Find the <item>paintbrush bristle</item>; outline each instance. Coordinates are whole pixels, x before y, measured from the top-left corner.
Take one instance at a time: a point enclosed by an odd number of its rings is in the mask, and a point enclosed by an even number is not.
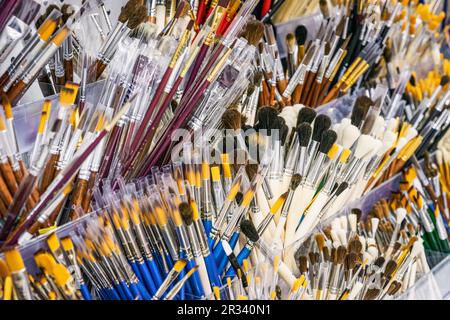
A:
[[[300,124],[297,129],[298,140],[301,147],[307,147],[309,144],[311,137],[312,133],[312,129],[311,125],[305,122],[305,123]]]
[[[308,266],[307,257],[302,255],[302,256],[299,257],[298,262],[298,266],[301,274],[303,274],[307,272],[308,270]]]
[[[388,261],[385,267],[384,273],[384,277],[389,278],[390,278],[392,274],[393,274],[397,267],[397,262],[393,260],[389,260],[391,261]]]
[[[258,242],[259,238],[259,235],[253,223],[249,220],[243,220],[241,223],[241,230],[246,237],[251,241],[254,242]]]
[[[245,29],[242,34],[241,36],[245,38],[248,42],[251,45],[255,46],[259,43],[262,38],[264,34],[264,25],[262,22],[255,20],[250,20],[246,25]]]
[[[297,119],[297,126],[301,124],[306,123],[311,124],[314,120],[316,117],[316,111],[313,109],[309,107],[305,107],[301,109],[300,108]]]
[[[344,263],[347,252],[347,250],[345,246],[342,245],[338,247],[336,251],[336,260],[338,264],[342,264]]]
[[[352,112],[351,119],[351,124],[359,128],[361,124],[364,120],[365,119],[369,109],[373,104],[373,101],[369,98],[363,95],[357,98]]]
[[[441,78],[440,85],[440,86],[444,87],[445,86],[449,83],[450,79],[450,77],[446,75],[445,75]]]
[[[330,14],[327,0],[320,0],[319,3],[320,10],[324,18],[326,19],[330,17]]]
[[[295,35],[297,43],[300,46],[305,45],[305,43],[307,38],[308,32],[307,28],[303,25],[299,25],[296,29],[295,31]]]
[[[322,135],[321,142],[319,147],[319,151],[322,153],[327,154],[330,150],[337,139],[337,135],[335,131],[331,130],[326,130]]]
[[[326,245],[326,240],[324,235],[320,233],[319,233],[315,235],[315,240],[320,251],[322,252]]]
[[[302,180],[302,176],[299,174],[294,174],[294,175],[291,180],[290,185],[290,189],[294,191],[297,189],[300,184]]]
[[[242,116],[240,112],[236,109],[232,108],[228,108],[224,113],[222,117],[222,122],[225,128],[226,129],[237,130],[241,129],[242,125]]]
[[[188,203],[184,202],[179,205],[179,211],[184,222],[187,226],[191,225],[193,222],[193,212],[191,207]]]
[[[312,136],[312,139],[315,141],[320,142],[322,138],[322,134],[331,127],[331,120],[328,116],[324,115],[320,115],[315,118]]]

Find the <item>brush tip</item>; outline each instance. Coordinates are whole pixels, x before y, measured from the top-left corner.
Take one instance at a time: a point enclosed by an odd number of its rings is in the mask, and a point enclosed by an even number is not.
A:
[[[241,223],[241,230],[248,239],[253,242],[257,242],[259,239],[259,235],[253,223],[249,220],[243,220]]]

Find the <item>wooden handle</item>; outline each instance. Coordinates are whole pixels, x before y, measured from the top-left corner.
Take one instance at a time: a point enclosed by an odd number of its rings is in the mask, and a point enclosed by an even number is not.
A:
[[[82,205],[83,211],[87,213],[90,212],[90,206],[93,195],[93,191],[96,181],[97,176],[97,172],[91,172],[91,174],[88,185],[88,191],[86,195],[83,200],[83,204]]]
[[[18,185],[15,174],[14,174],[11,166],[8,161],[3,163],[0,163],[0,170],[8,188],[11,194],[15,194],[16,193],[18,189]]]
[[[88,187],[88,181],[83,179],[78,179],[78,181],[73,194],[72,203],[72,207],[70,213],[70,219],[73,220],[76,218],[76,214],[75,209],[82,206],[84,198],[86,195]]]
[[[2,176],[0,176],[0,196],[4,202],[6,206],[8,206],[13,202],[13,198]]]
[[[28,175],[28,169],[27,169],[23,160],[19,160],[19,163],[21,171],[22,177],[19,183],[23,180],[22,179]],[[34,202],[38,202],[40,197],[39,191],[36,183],[34,187],[33,188],[31,196]]]
[[[4,218],[5,218],[7,212],[7,208],[4,202],[3,201],[3,200],[0,196],[0,213],[3,219]]]
[[[41,194],[45,192],[48,187],[51,183],[53,181],[56,169],[56,165],[59,157],[58,154],[52,154],[45,167],[40,187],[40,192]]]
[[[64,60],[65,78],[66,82],[72,82],[73,80],[73,63],[72,59],[68,59],[70,60]]]
[[[293,95],[292,94],[292,99],[294,104],[299,104],[300,102],[301,97],[303,90],[303,85],[298,85],[295,89]]]
[[[96,64],[96,77],[97,81],[99,79],[106,68],[107,65],[102,62],[98,60]]]
[[[13,104],[20,98],[27,86],[21,79],[20,81],[19,81],[13,85],[13,87],[8,91],[7,96],[10,102]]]

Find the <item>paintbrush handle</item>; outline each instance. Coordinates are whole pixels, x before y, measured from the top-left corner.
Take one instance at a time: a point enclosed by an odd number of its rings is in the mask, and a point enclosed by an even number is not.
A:
[[[6,206],[9,206],[13,202],[13,198],[9,190],[5,181],[1,175],[0,176],[0,196],[4,202]]]
[[[6,219],[5,218],[5,223],[0,233],[0,241],[4,241],[9,234],[16,220],[24,206],[26,201],[29,197],[34,186],[37,180],[37,177],[29,174],[22,181],[19,187],[19,189],[15,194],[14,198],[11,205],[9,207]],[[1,182],[0,187],[1,189]]]
[[[18,185],[16,181],[16,178],[13,171],[11,166],[7,160],[6,162],[0,163],[0,169],[1,173],[5,180],[7,186],[11,194],[15,194],[16,193],[18,189]]]
[[[44,169],[44,171],[42,177],[40,188],[40,194],[44,193],[53,180],[55,175],[57,161],[58,163],[59,155],[57,154],[51,154],[51,155]]]
[[[88,181],[83,179],[78,179],[72,198],[72,206],[71,210],[70,215],[71,220],[75,220],[73,219],[76,218],[75,209],[82,206],[83,201],[88,189]]]
[[[96,182],[97,172],[91,172],[90,177],[88,183],[88,187],[86,195],[84,197],[82,205],[82,208],[85,213],[90,212],[90,205],[93,195],[93,190]]]

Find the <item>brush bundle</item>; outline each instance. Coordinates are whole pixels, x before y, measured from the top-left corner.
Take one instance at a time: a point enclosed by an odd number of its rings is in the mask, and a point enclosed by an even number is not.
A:
[[[206,1],[125,1],[115,22],[101,1],[91,0],[80,7],[50,5],[36,23],[36,29],[1,78],[4,117],[0,116],[0,242],[5,261],[0,260],[4,298],[56,300],[87,299],[123,300],[178,299],[383,299],[396,297],[414,285],[420,274],[429,271],[423,250],[447,252],[448,198],[447,141],[445,135],[449,127],[449,62],[438,54],[442,37],[435,33],[443,19],[438,2],[418,5],[411,1],[312,1],[309,6],[320,5],[318,28],[301,25],[281,40],[269,22],[284,1],[232,0]],[[60,94],[56,102],[44,99],[36,138],[30,152],[24,157],[18,147],[13,109],[37,77]],[[369,216],[357,217],[355,212],[324,225],[332,216],[402,172],[401,192],[375,205]],[[37,243],[32,239],[44,232],[46,242],[23,260],[19,248]],[[95,102],[86,97],[87,85],[96,81]],[[426,152],[437,150],[435,165]],[[283,40],[287,47],[287,58],[281,56]],[[417,161],[424,156],[426,161],[423,169]]]

